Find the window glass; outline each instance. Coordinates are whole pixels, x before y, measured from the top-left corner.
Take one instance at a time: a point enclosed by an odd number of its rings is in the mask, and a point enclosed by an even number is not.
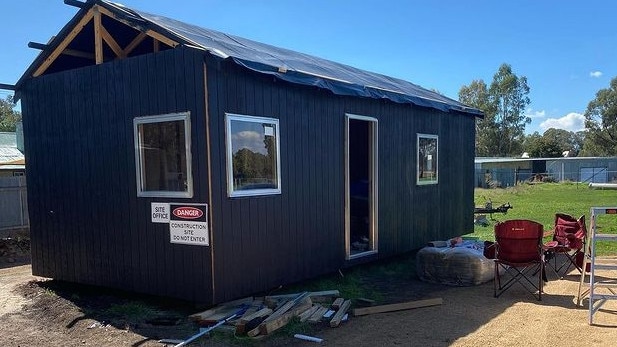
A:
[[[227,161],[229,196],[238,196],[276,194],[280,193],[279,143],[279,124],[277,119],[228,114],[226,119],[227,123]]]
[[[417,184],[436,184],[438,181],[438,137],[435,135],[418,134],[417,141],[418,154],[417,163]]]
[[[143,117],[136,118],[134,122],[136,137],[136,143],[138,195],[147,196],[192,197],[192,184],[190,166],[190,137],[188,113],[179,114]]]

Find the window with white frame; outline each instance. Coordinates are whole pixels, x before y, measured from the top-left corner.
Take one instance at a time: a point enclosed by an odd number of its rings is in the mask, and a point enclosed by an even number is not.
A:
[[[438,184],[438,135],[417,134],[417,185]]]
[[[279,123],[278,119],[234,114],[226,114],[226,135],[228,194],[230,197],[276,194],[281,194],[279,135]]]
[[[190,143],[190,114],[187,112],[152,116],[138,117],[134,119],[134,127],[137,180],[137,188],[138,196],[165,197],[193,197]]]

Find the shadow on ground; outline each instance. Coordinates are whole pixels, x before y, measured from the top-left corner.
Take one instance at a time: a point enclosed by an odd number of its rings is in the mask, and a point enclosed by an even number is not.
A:
[[[23,311],[30,315],[44,315],[46,319],[52,319],[57,322],[62,321],[66,329],[102,329],[112,327],[116,329],[130,331],[145,337],[143,340],[132,345],[139,346],[148,341],[155,341],[161,339],[184,339],[198,332],[198,327],[187,319],[188,315],[197,312],[196,306],[188,302],[126,292],[53,280],[42,281],[32,281],[22,285],[18,290],[25,296],[33,299],[29,307]]]

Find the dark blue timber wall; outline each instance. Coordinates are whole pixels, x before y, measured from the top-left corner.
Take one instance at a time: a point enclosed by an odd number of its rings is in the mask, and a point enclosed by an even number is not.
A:
[[[293,85],[266,75],[251,72],[230,62],[219,62],[207,59],[207,83],[212,153],[212,198],[214,241],[214,284],[216,301],[223,301],[257,290],[267,290],[279,285],[334,271],[351,264],[345,261],[344,205],[345,201],[344,132],[346,113],[378,118],[378,256],[365,259],[383,258],[417,249],[430,240],[447,238],[471,232],[473,227],[474,141],[475,134],[474,117],[467,114],[441,111],[383,100],[338,96],[322,89]],[[224,118],[225,112],[277,118],[280,123],[280,157],[283,194],[257,197],[229,198],[226,192],[225,124]],[[439,185],[416,186],[416,133],[439,135]]]
[[[24,118],[25,148],[28,161],[29,197],[33,274],[74,282],[118,288],[138,292],[209,302],[212,296],[210,247],[190,247],[169,243],[169,225],[152,223],[150,219],[150,202],[155,201],[184,202],[203,202],[208,197],[206,176],[203,56],[192,50],[177,49],[47,75],[27,80],[22,89],[22,109]],[[194,185],[194,199],[137,198],[133,125],[133,117],[191,111]]]
[[[213,303],[220,302],[331,272],[351,264],[345,260],[344,131],[346,113],[378,118],[378,255],[364,260],[389,257],[419,248],[430,240],[443,239],[473,231],[474,117],[467,114],[441,111],[383,100],[338,96],[321,89],[295,85],[249,71],[229,61],[221,61],[197,50],[180,48],[29,79],[21,89],[28,171],[33,273],[64,280]],[[194,198],[188,199],[137,198],[136,190],[133,117],[191,111]],[[277,118],[280,122],[282,195],[236,198],[227,198],[224,117],[225,112]],[[207,202],[211,210],[211,247],[170,244],[168,225],[150,222],[150,202]],[[439,134],[439,185],[416,186],[416,133]]]

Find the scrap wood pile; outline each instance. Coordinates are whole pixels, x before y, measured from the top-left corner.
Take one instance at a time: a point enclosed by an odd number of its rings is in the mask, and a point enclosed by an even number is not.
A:
[[[253,338],[260,338],[266,336],[283,327],[295,318],[302,322],[316,324],[326,322],[331,327],[337,327],[343,322],[347,321],[352,304],[351,300],[342,298],[338,290],[328,290],[330,291],[308,292],[260,297],[250,297],[225,303],[205,311],[191,315],[189,318],[202,326],[210,326],[224,322],[228,329],[234,331],[236,335],[246,335]],[[373,307],[374,301],[367,299],[357,299],[355,304],[367,306],[353,309],[352,314],[356,316],[438,305],[442,304],[442,298],[435,298]]]
[[[222,304],[203,312],[194,314],[188,317],[202,326],[214,324],[235,314],[235,319],[230,320],[226,323],[234,327],[236,335],[247,335],[251,337],[255,337],[268,335],[286,325],[296,317],[302,322],[317,323],[327,319],[331,327],[338,327],[342,321],[347,320],[347,312],[351,305],[351,301],[341,298],[338,290],[309,292],[261,297],[250,297]]]

